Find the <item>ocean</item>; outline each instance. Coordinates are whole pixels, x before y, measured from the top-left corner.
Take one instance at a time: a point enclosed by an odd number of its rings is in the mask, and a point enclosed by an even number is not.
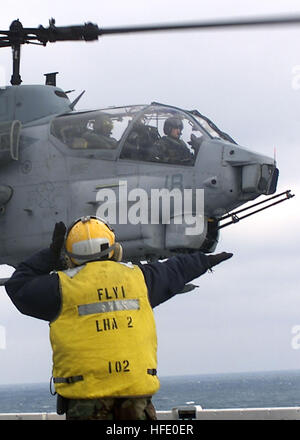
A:
[[[281,407],[300,406],[300,369],[291,371],[284,371],[216,374],[161,377],[161,388],[153,398],[153,402],[157,410],[169,410],[175,407],[190,405],[200,405],[203,409],[263,407]],[[49,393],[49,383],[34,384],[0,385],[0,413],[29,412],[56,412],[56,398]]]

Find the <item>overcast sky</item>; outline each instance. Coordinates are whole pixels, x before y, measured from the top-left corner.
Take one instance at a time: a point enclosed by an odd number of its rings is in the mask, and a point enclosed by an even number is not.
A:
[[[296,194],[295,198],[223,230],[217,251],[233,251],[234,257],[194,282],[200,287],[190,293],[176,297],[155,309],[158,335],[158,366],[160,376],[192,374],[291,369],[299,369],[300,350],[292,347],[294,326],[300,326],[299,257],[300,186],[299,167],[300,156],[299,133],[300,103],[300,25],[276,29],[178,32],[142,35],[105,37],[97,43],[57,43],[44,47],[27,46],[22,49],[21,73],[24,84],[43,83],[45,72],[59,71],[58,84],[64,90],[75,89],[74,98],[83,90],[87,91],[77,108],[101,108],[113,105],[138,104],[156,101],[189,109],[196,108],[211,119],[240,144],[269,156],[276,154],[280,174],[278,192],[290,189]],[[26,0],[13,2],[1,9],[0,28],[6,30],[14,19],[19,18],[25,27],[47,26],[49,18],[55,17],[57,26],[83,23],[91,21],[103,27],[136,24],[187,21],[227,17],[252,16],[286,13],[300,13],[300,1],[252,0],[239,1],[215,0],[210,1],[192,0],[111,0],[107,2],[88,0],[84,2]],[[51,375],[51,352],[48,337],[48,324],[20,314],[11,303],[4,290],[0,287],[0,384],[47,381]],[[11,76],[11,51],[1,48],[1,65],[8,84]],[[2,266],[0,276],[8,276],[12,269]]]

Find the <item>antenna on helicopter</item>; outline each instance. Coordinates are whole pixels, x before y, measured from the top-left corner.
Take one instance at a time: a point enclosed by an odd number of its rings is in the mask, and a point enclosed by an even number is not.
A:
[[[81,98],[85,92],[84,90],[70,105],[71,110],[73,110],[75,106]]]

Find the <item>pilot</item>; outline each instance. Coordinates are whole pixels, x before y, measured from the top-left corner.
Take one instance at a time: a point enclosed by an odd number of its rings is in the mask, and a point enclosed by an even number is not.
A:
[[[159,160],[164,162],[180,164],[181,163],[192,163],[194,157],[185,143],[180,137],[183,129],[183,125],[182,120],[178,117],[173,116],[167,119],[166,120],[163,128],[165,136],[160,139],[154,145],[156,149],[155,153]]]
[[[92,130],[88,130],[84,133],[83,137],[87,142],[87,148],[104,149],[113,149],[117,148],[117,140],[111,137],[112,132],[113,124],[112,120],[107,115],[103,114],[98,114],[94,122]]]
[[[159,388],[156,355],[157,344],[153,308],[182,292],[186,283],[202,275],[214,266],[230,258],[233,254],[224,252],[207,256],[200,252],[172,257],[168,261],[136,265],[120,263],[122,256],[122,246],[115,241],[115,234],[108,224],[97,217],[87,216],[75,221],[67,230],[63,222],[56,223],[53,233],[51,245],[19,264],[5,286],[8,295],[21,313],[50,322],[50,338],[53,354],[53,380],[57,396],[57,413],[66,415],[67,420],[156,420],[156,411],[150,399]],[[62,247],[68,258],[68,270],[62,263]]]

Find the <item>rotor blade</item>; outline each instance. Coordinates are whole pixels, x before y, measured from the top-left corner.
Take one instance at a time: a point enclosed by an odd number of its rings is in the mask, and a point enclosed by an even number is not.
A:
[[[45,46],[48,42],[81,40],[90,41],[97,40],[99,36],[108,35],[132,33],[153,32],[170,31],[212,29],[239,28],[243,27],[268,26],[296,25],[300,23],[300,15],[293,16],[278,16],[246,18],[224,19],[210,21],[198,22],[154,24],[108,28],[101,29],[95,24],[89,22],[83,25],[55,27],[54,20],[47,29],[40,25],[38,28],[23,28],[22,24],[17,20],[13,22],[9,31],[0,31],[0,34],[6,35],[6,37],[0,37],[3,42],[2,47],[5,47],[9,45],[24,44],[33,40],[38,41]]]
[[[299,24],[300,22],[300,15],[294,16],[283,16],[263,17],[245,18],[227,19],[199,22],[176,23],[151,25],[143,25],[112,28],[108,28],[100,30],[100,35],[116,34],[121,33],[131,33],[161,31],[182,30],[205,29],[239,27],[264,26],[269,26]]]

